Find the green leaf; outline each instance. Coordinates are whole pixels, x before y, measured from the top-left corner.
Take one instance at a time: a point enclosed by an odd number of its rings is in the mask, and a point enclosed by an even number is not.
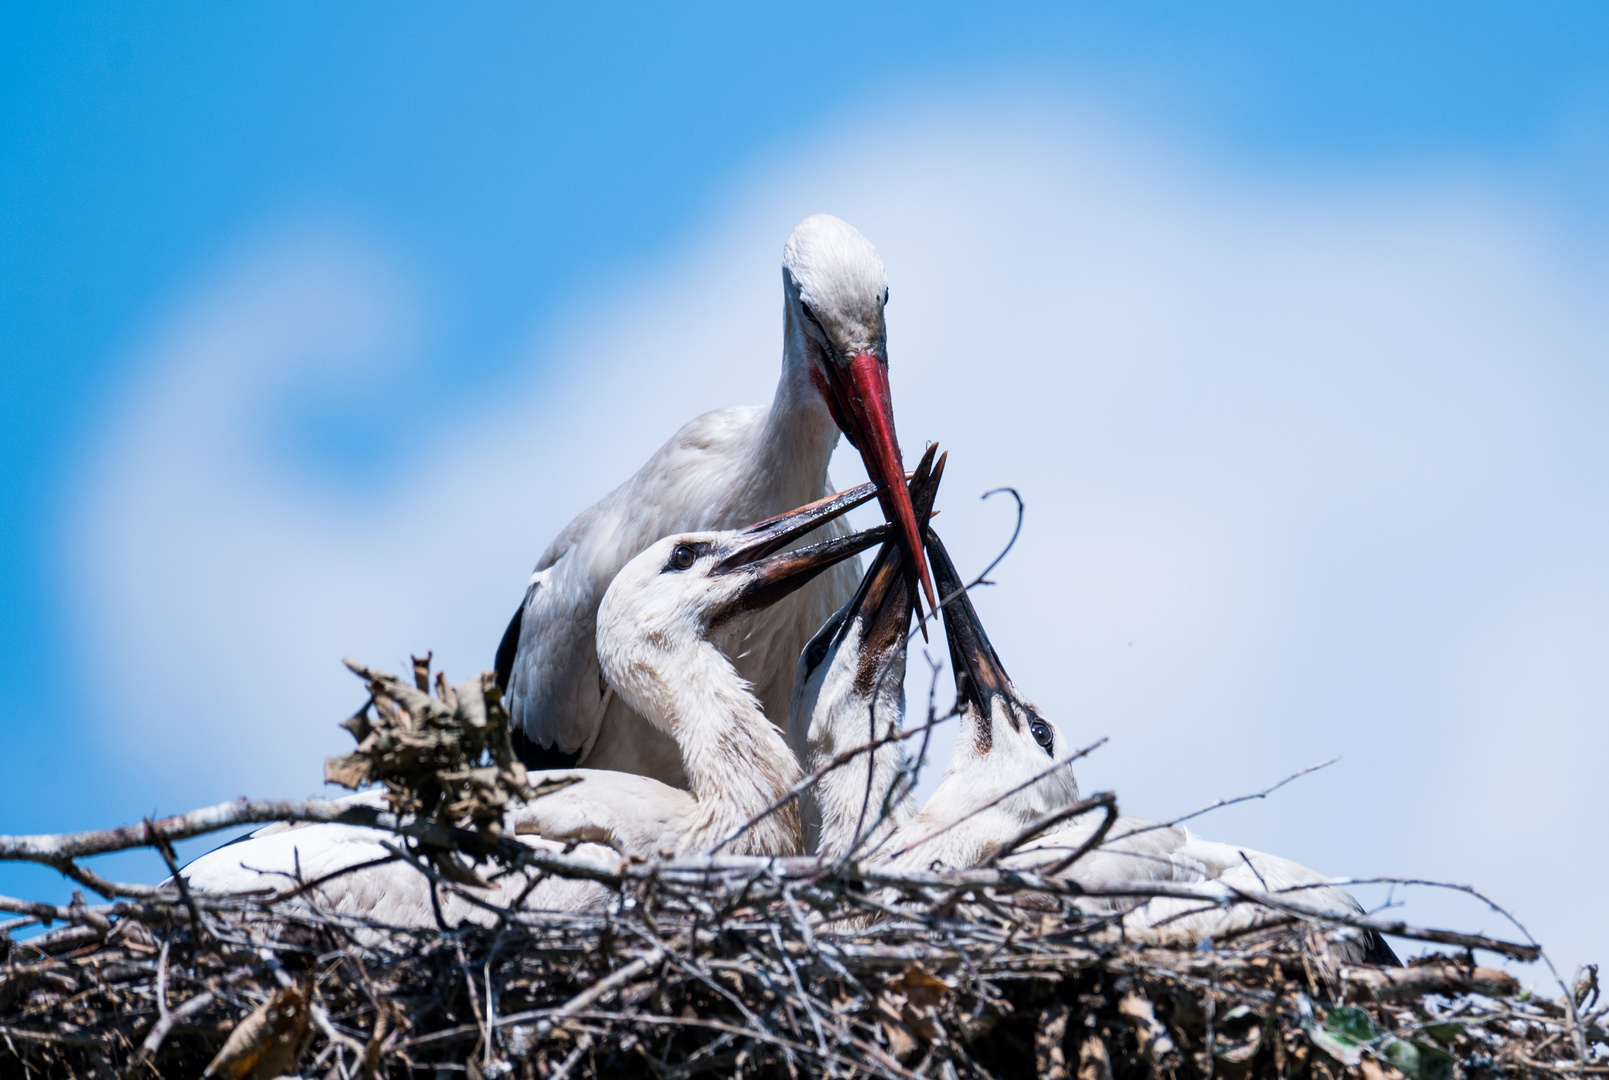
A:
[[[1322,1051],[1344,1065],[1355,1066],[1361,1061],[1362,1051],[1355,1041],[1347,1037],[1335,1034],[1325,1028],[1310,1024],[1306,1029],[1310,1040]]]
[[[1394,1039],[1386,1043],[1382,1049],[1382,1056],[1392,1065],[1409,1077],[1418,1078],[1421,1074],[1421,1056],[1417,1047],[1410,1042]]]
[[[1464,1028],[1462,1024],[1457,1022],[1446,1022],[1427,1025],[1424,1030],[1438,1042],[1444,1045],[1449,1045],[1454,1042],[1459,1035],[1463,1034]]]
[[[1372,1041],[1377,1035],[1377,1031],[1369,1014],[1364,1010],[1355,1006],[1341,1006],[1330,1011],[1325,1018],[1325,1029],[1336,1036],[1349,1041],[1355,1045]]]
[[[1452,1058],[1442,1050],[1422,1040],[1389,1039],[1381,1049],[1380,1056],[1412,1080],[1451,1080],[1453,1075]]]

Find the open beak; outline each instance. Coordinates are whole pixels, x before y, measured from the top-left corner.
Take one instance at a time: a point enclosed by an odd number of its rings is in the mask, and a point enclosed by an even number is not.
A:
[[[829,521],[870,500],[877,492],[878,484],[874,481],[845,490],[744,528],[736,534],[734,547],[716,568],[717,573],[723,573],[754,562],[777,551]]]
[[[892,533],[892,526],[884,524],[871,529],[769,556],[737,566],[728,566],[731,558],[722,563],[718,572],[745,572],[746,579],[736,596],[715,621],[722,622],[742,613],[760,610],[773,605],[807,583],[824,570],[889,538]]]
[[[984,630],[956,569],[941,541],[932,530],[928,530],[928,551],[940,593],[944,598],[944,621],[954,677],[958,706],[972,704],[985,724],[991,717],[994,698],[1015,696],[1010,681]]]
[[[937,610],[937,601],[909,491],[898,480],[904,473],[895,430],[886,362],[866,351],[852,356],[845,365],[830,361],[824,364],[831,393],[834,418],[853,446],[859,451],[871,480],[884,488],[880,500],[886,519],[897,526],[898,532],[915,563],[930,609]]]
[[[789,551],[780,551],[787,545],[876,495],[877,485],[869,482],[759,523],[737,532],[733,548],[715,567],[716,574],[743,573],[746,579],[732,603],[720,615],[718,621],[770,606],[795,591],[824,570],[890,537],[892,527],[885,525]]]

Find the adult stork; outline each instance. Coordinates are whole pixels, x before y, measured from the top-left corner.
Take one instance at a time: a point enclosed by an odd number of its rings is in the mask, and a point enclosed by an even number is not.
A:
[[[752,818],[761,819],[729,847],[735,853],[793,854],[800,849],[796,814],[761,815],[799,780],[798,759],[726,656],[710,642],[713,633],[759,614],[832,567],[889,536],[889,526],[782,550],[876,494],[870,483],[741,530],[682,534],[660,539],[626,564],[600,601],[597,648],[605,676],[628,704],[674,741],[687,763],[690,792],[636,774],[584,769],[531,773],[532,784],[561,779],[570,784],[509,811],[510,825],[523,842],[556,851],[577,841],[593,857],[699,853]],[[421,872],[393,860],[389,834],[352,825],[271,826],[192,861],[182,872],[193,889],[238,893],[318,881],[318,901],[329,910],[393,926],[431,926],[436,919],[488,921],[485,909],[447,890],[435,896]],[[480,899],[505,906],[524,895],[528,907],[573,910],[601,903],[607,891],[587,882],[548,876],[532,886],[528,875],[514,874],[502,879]],[[362,793],[352,800],[374,802],[379,793]]]
[[[942,542],[927,528],[928,553],[943,606],[960,726],[953,755],[934,793],[913,813],[906,790],[893,786],[908,769],[902,742],[883,741],[871,755],[874,764],[833,769],[816,786],[821,822],[817,851],[835,859],[859,850],[863,858],[896,866],[970,868],[1000,857],[1003,867],[1057,872],[1088,888],[1152,884],[1203,886],[1226,901],[1247,893],[1278,893],[1311,910],[1352,916],[1362,912],[1355,899],[1316,872],[1284,858],[1197,837],[1186,828],[1119,814],[1103,842],[1068,867],[1056,867],[1095,834],[1094,815],[1049,827],[1012,853],[1002,850],[1026,832],[1079,802],[1066,739],[1015,687],[998,658]],[[808,731],[803,767],[815,773],[846,751],[899,732],[904,705],[901,687],[912,599],[911,591],[881,586],[868,574],[868,586],[800,660],[797,730]],[[1250,903],[1203,904],[1201,897],[1159,897],[1141,902],[1114,896],[1099,902],[1106,910],[1122,914],[1126,929],[1136,935],[1201,940],[1280,917],[1278,912]],[[1395,964],[1396,957],[1377,933],[1340,930],[1331,939],[1348,958]]]
[[[784,324],[782,373],[771,405],[722,408],[691,420],[626,481],[571,522],[543,553],[497,651],[495,668],[514,723],[517,748],[529,766],[541,768],[576,766],[638,773],[683,788],[689,781],[676,743],[615,692],[601,670],[594,639],[599,604],[620,568],[648,545],[670,534],[735,528],[821,497],[831,490],[826,468],[841,431],[857,449],[873,482],[882,485],[881,508],[914,553],[930,605],[934,600],[904,476],[892,412],[884,315],[888,294],[883,264],[871,244],[850,225],[828,214],[808,217],[792,232],[783,252]],[[858,566],[852,562],[829,572],[800,594],[716,641],[753,688],[767,714],[781,723],[789,700],[796,658],[813,633],[855,590]],[[848,531],[840,524],[829,527],[834,536]]]

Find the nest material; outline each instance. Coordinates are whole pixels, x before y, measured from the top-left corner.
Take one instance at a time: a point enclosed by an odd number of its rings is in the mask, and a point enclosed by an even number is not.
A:
[[[0,938],[0,1076],[517,1076],[778,1076],[1074,1077],[1083,1080],[1310,1078],[1317,1080],[1609,1074],[1608,1036],[1593,970],[1557,1001],[1524,993],[1511,974],[1475,965],[1472,952],[1426,957],[1403,969],[1352,965],[1336,956],[1336,927],[1284,908],[1257,931],[1192,949],[1126,942],[1120,921],[1080,909],[1077,890],[1010,873],[880,875],[859,865],[820,867],[806,860],[709,859],[602,866],[530,851],[495,828],[493,811],[527,782],[506,755],[507,732],[490,683],[478,680],[437,696],[355,667],[370,685],[376,717],[348,725],[367,748],[335,770],[363,768],[385,783],[394,813],[329,804],[236,804],[137,827],[72,837],[0,837],[0,856],[46,862],[114,900],[63,907],[0,899],[25,922],[61,920],[71,925],[23,942]],[[164,851],[172,840],[242,820],[344,821],[394,830],[419,873],[479,905],[485,924],[392,929],[327,911],[306,885],[250,897],[195,896],[181,889],[108,883],[76,864],[79,856],[145,843]],[[463,858],[491,877],[515,865],[589,877],[614,887],[615,902],[601,914],[559,914],[485,905],[476,875],[452,872]],[[1535,947],[1402,927],[1409,935],[1534,957]]]
[[[704,888],[667,876],[624,889],[617,909],[599,916],[511,913],[499,926],[387,932],[311,909],[235,902],[127,904],[90,940],[73,931],[11,946],[0,975],[0,1073],[10,1076],[123,1075],[142,1065],[163,1076],[408,1076],[445,1070],[485,1076],[986,1076],[1137,1080],[1142,1077],[1443,1078],[1576,1072],[1578,1036],[1609,1043],[1599,1017],[1574,1027],[1563,1003],[1524,995],[1513,976],[1451,955],[1388,970],[1335,962],[1322,935],[1301,924],[1276,927],[1206,950],[1126,945],[1103,920],[1018,908],[999,895],[985,905],[909,900],[899,914],[859,928],[834,929],[830,917],[868,911],[857,881],[828,875],[805,887],[759,874],[737,889],[726,880]],[[1588,1050],[1593,1072],[1605,1073],[1604,1058]]]

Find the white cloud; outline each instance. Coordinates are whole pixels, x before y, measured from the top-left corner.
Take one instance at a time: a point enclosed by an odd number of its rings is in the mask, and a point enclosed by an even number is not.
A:
[[[1202,832],[1291,855],[1333,874],[1419,874],[1476,882],[1517,908],[1565,960],[1603,955],[1600,921],[1574,898],[1609,887],[1605,850],[1609,618],[1609,462],[1601,356],[1609,325],[1581,272],[1531,224],[1529,208],[1456,179],[1345,187],[1232,172],[1081,117],[997,106],[904,114],[881,127],[830,130],[734,182],[727,205],[686,244],[550,327],[530,349],[531,380],[419,431],[416,464],[369,495],[341,500],[296,478],[264,447],[265,401],[354,364],[379,377],[418,348],[407,291],[382,255],[332,234],[296,234],[244,260],[180,310],[145,353],[148,376],[99,450],[76,516],[80,613],[98,661],[89,678],[121,756],[172,802],[314,789],[322,755],[344,745],[332,722],[359,701],[339,655],[390,665],[428,646],[459,676],[485,666],[536,554],[569,517],[625,475],[683,420],[709,407],[768,398],[778,361],[778,251],[794,221],[823,208],[853,220],[880,248],[892,277],[891,344],[896,409],[908,452],[934,437],[952,452],[940,524],[963,566],[982,566],[1009,530],[1009,508],[974,498],[997,484],[1016,484],[1030,505],[1025,537],[978,606],[1015,678],[1075,740],[1114,739],[1082,772],[1085,788],[1115,787],[1131,811],[1164,815],[1249,789],[1339,752],[1344,762],[1273,797],[1202,822]],[[1436,901],[1411,909],[1500,931],[1496,918]],[[841,483],[859,473],[852,455],[839,457]]]

